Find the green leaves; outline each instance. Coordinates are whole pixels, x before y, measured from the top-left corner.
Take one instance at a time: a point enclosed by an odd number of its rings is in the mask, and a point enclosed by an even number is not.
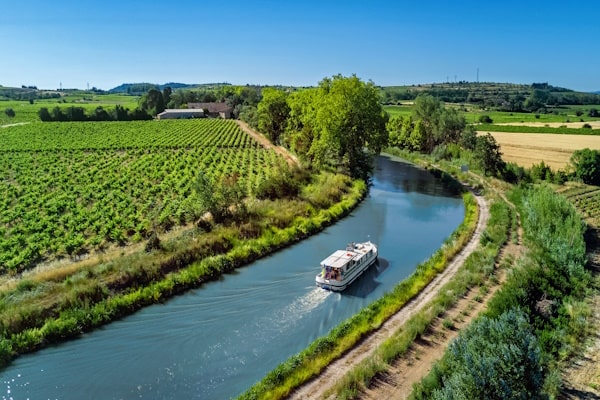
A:
[[[526,315],[518,310],[510,310],[500,315],[497,319],[484,317],[475,322],[460,335],[449,347],[449,351],[444,360],[444,368],[451,373],[446,376],[444,388],[434,392],[434,399],[527,399],[543,398],[539,395],[543,382],[540,345],[532,332]]]

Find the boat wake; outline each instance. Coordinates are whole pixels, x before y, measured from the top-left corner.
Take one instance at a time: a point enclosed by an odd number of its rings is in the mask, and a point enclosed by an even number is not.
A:
[[[309,314],[323,304],[329,296],[334,296],[337,294],[317,287],[314,287],[307,293],[298,298],[288,305],[272,313],[269,318],[272,321],[270,325],[277,331],[280,333],[286,332],[298,324],[301,319]]]

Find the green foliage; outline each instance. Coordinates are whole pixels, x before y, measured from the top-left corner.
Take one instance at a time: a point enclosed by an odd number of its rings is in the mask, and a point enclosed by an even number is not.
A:
[[[258,129],[268,137],[272,143],[279,144],[280,138],[286,127],[286,123],[290,112],[290,108],[286,101],[287,94],[280,90],[272,88],[265,88],[262,92],[263,97],[257,108],[258,124]]]
[[[140,109],[144,111],[151,116],[155,116],[165,110],[165,103],[163,94],[159,89],[153,88],[146,93],[141,97],[139,101]]]
[[[347,77],[337,75],[322,80],[317,88],[304,90],[297,94],[290,96],[290,117],[287,124],[286,141],[302,158],[317,167],[335,167],[353,177],[367,179],[372,167],[372,158],[387,144],[388,136],[385,127],[387,117],[378,100],[378,93],[373,83],[365,83],[355,76]]]
[[[176,225],[184,225],[198,220],[202,216],[193,187],[199,167],[208,178],[235,176],[245,195],[285,163],[275,152],[262,147],[230,120],[203,119],[199,120],[179,120],[96,123],[85,122],[30,124],[5,128],[0,146],[0,176],[9,177],[11,183],[0,185],[0,273],[23,271],[41,260],[101,250],[112,243],[126,244],[147,239],[151,231],[161,232]]]
[[[537,256],[539,260],[551,263],[554,272],[567,275],[563,278],[573,278],[572,282],[586,279],[584,268],[587,261],[586,254],[586,247],[584,239],[585,226],[574,207],[563,197],[557,195],[548,188],[541,188],[536,190],[529,191],[526,195],[523,202],[523,226],[527,236],[537,247]],[[563,290],[568,290],[572,283],[564,287]]]
[[[199,209],[201,214],[207,212],[211,214],[216,223],[221,223],[234,216],[243,216],[246,210],[244,202],[245,193],[239,181],[239,175],[224,175],[217,179],[208,177],[203,171],[199,171],[196,180],[194,187],[198,200]]]
[[[444,370],[449,372],[445,375],[443,388],[434,392],[432,399],[454,399],[458,398],[469,399],[541,399],[545,397],[539,393],[543,383],[542,367],[540,346],[536,337],[531,330],[527,317],[522,311],[510,310],[495,318],[482,317],[461,333],[458,339],[451,343],[442,364]]]
[[[16,114],[13,108],[8,107],[8,108],[5,109],[5,115],[10,118],[14,118],[16,115]]]
[[[286,164],[280,169],[273,169],[264,180],[260,182],[255,192],[255,196],[259,199],[269,199],[273,200],[279,198],[292,198],[297,196],[300,192],[301,187],[308,182],[309,178],[308,172],[297,167],[292,168]]]
[[[481,123],[490,124],[494,123],[493,122],[492,118],[488,115],[482,115],[480,117],[479,115],[478,121]]]
[[[585,149],[577,150],[572,155],[570,161],[574,168],[576,176],[584,183],[599,186],[600,184],[600,150],[592,150],[587,148]]]
[[[505,164],[501,157],[500,147],[494,138],[489,132],[485,135],[481,135],[477,137],[474,151],[475,157],[478,161],[480,167],[484,172],[487,175],[495,176],[502,172]]]

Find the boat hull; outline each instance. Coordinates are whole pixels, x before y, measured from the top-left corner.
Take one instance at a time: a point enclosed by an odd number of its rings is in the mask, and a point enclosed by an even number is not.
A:
[[[352,271],[346,276],[341,280],[331,279],[327,279],[321,274],[316,275],[316,285],[324,289],[332,291],[337,291],[339,292],[345,290],[349,286],[357,279],[372,265],[377,261],[378,257],[378,253],[376,247],[373,247],[373,251],[371,255],[367,257],[360,267]]]

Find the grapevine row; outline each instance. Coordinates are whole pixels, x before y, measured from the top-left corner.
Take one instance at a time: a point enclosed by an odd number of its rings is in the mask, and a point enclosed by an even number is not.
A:
[[[187,121],[156,121],[113,123],[60,123],[33,124],[2,130],[0,144],[0,273],[20,271],[46,259],[75,255],[105,248],[112,243],[124,244],[144,240],[152,229],[165,230],[173,226],[191,222],[200,217],[193,185],[200,170],[212,178],[237,173],[242,185],[251,193],[270,172],[284,162],[275,152],[262,148],[232,121],[212,120]]]

